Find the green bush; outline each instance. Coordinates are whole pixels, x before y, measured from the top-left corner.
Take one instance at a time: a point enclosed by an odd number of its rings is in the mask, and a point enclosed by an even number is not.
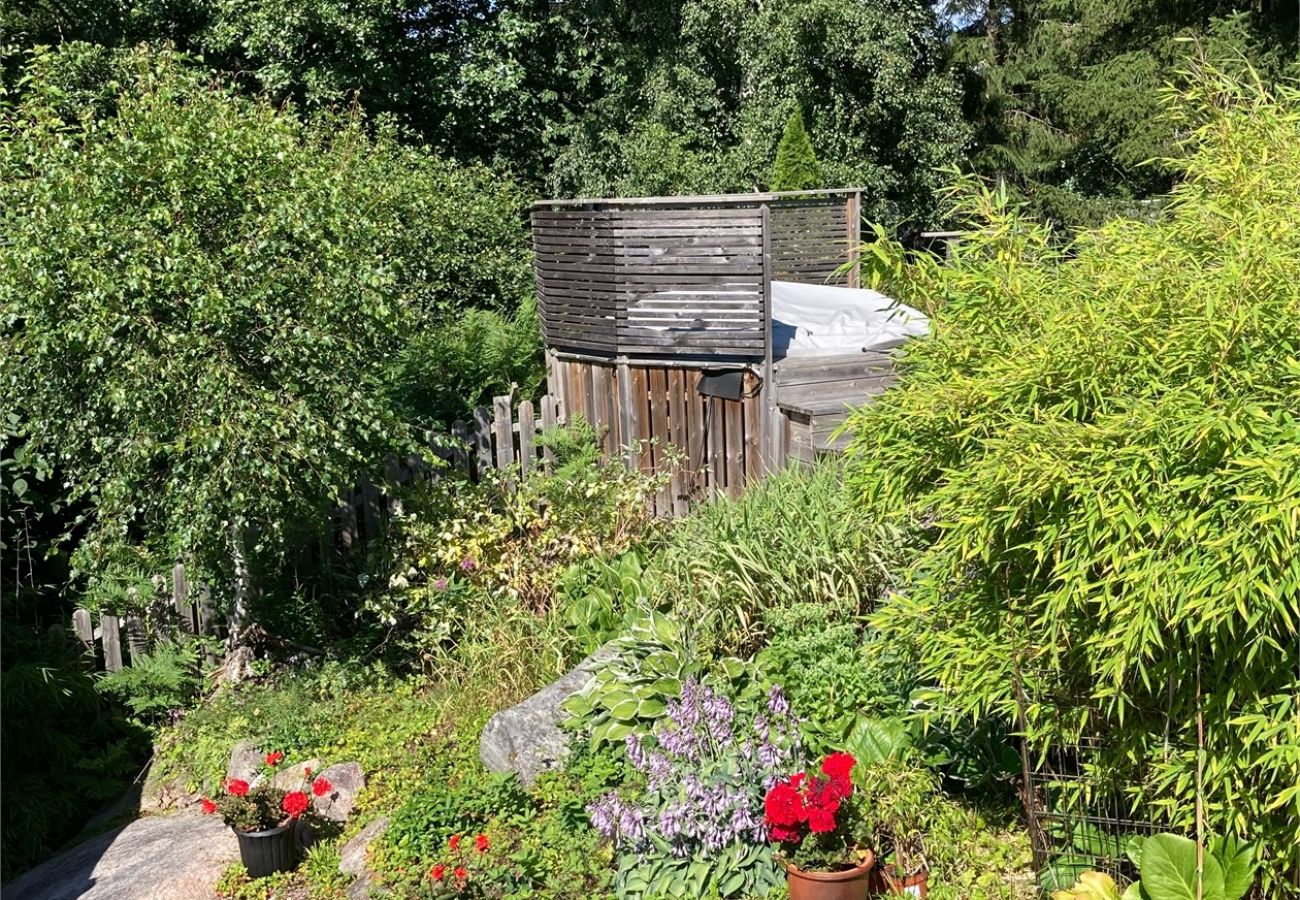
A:
[[[857,621],[848,601],[799,604],[769,610],[764,619],[771,636],[767,647],[758,653],[755,661],[764,681],[782,685],[796,714],[803,720],[803,730],[809,755],[818,756],[843,747],[859,718],[885,719],[897,717],[907,711],[909,697],[914,684],[914,662],[895,645],[876,636]]]
[[[121,795],[148,755],[148,738],[102,702],[77,644],[62,633],[38,634],[27,625],[5,616],[0,633],[3,642],[0,693],[3,723],[0,753],[3,798],[2,849],[4,881],[35,864],[76,833],[100,805]]]
[[[1211,828],[1261,844],[1263,883],[1269,896],[1298,896],[1300,795],[1300,640],[1300,559],[1295,550],[1300,503],[1300,171],[1300,90],[1239,83],[1206,71],[1170,113],[1191,144],[1185,178],[1159,222],[1117,221],[1058,250],[1047,233],[984,193],[966,211],[988,223],[973,230],[949,265],[903,263],[883,245],[873,245],[903,299],[937,310],[932,338],[913,347],[904,383],[852,417],[850,482],[871,513],[924,532],[925,543],[901,591],[872,619],[875,628],[914,649],[944,708],[956,716],[1023,721],[1035,748],[1072,744],[1082,732],[1103,740],[1088,762],[1093,776],[1119,778],[1133,806],[1190,832],[1202,807]]]
[[[96,605],[123,569],[156,571],[185,554],[196,577],[229,586],[241,555],[276,554],[296,522],[318,522],[322,510],[363,471],[382,472],[386,453],[414,447],[408,423],[388,398],[393,362],[411,332],[440,325],[468,307],[514,310],[530,290],[520,199],[508,182],[480,169],[461,169],[401,143],[392,125],[343,114],[304,123],[288,111],[241,97],[180,56],[141,49],[116,53],[69,44],[57,52],[36,51],[23,75],[23,89],[0,106],[0,198],[6,241],[0,260],[0,333],[6,394],[14,398],[34,455],[53,459],[69,484],[68,501],[94,499],[76,545],[78,568],[89,579],[87,603]],[[424,355],[424,376],[438,380],[437,360]]]

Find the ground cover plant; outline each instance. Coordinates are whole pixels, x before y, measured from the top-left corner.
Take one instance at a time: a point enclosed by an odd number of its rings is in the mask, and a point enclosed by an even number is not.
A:
[[[924,538],[906,584],[871,620],[878,631],[912,647],[944,707],[956,716],[1018,721],[1035,749],[1072,743],[1083,733],[1102,739],[1092,772],[1120,779],[1134,808],[1188,834],[1208,830],[1237,835],[1260,846],[1262,891],[1269,896],[1296,896],[1300,855],[1300,721],[1294,713],[1300,690],[1300,564],[1294,550],[1300,505],[1300,253],[1300,118],[1295,87],[1269,88],[1203,69],[1169,112],[1186,141],[1185,177],[1160,222],[1116,221],[1061,250],[1046,231],[1007,206],[1001,192],[971,191],[962,208],[984,224],[958,250],[952,266],[906,262],[875,244],[889,282],[904,299],[937,312],[934,335],[910,352],[905,384],[854,416],[849,479],[865,507]]]

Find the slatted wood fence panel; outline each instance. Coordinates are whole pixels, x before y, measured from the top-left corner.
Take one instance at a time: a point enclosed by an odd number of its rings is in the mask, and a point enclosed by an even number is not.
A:
[[[771,262],[773,279],[816,284],[827,283],[857,286],[857,270],[837,275],[838,270],[848,262],[856,259],[856,249],[860,242],[860,232],[857,195],[819,199],[779,200],[771,202]]]
[[[158,588],[158,600],[148,617],[150,627],[146,629],[145,616],[138,614],[124,616],[111,613],[99,613],[97,625],[94,614],[83,608],[74,609],[72,616],[73,631],[95,669],[111,672],[119,671],[141,655],[178,638],[183,641],[191,640],[197,635],[218,636],[219,630],[212,608],[210,590],[206,584],[190,582],[183,563],[178,562],[166,576],[158,576],[154,580]],[[214,666],[217,659],[209,654],[206,661]]]
[[[699,208],[599,209],[535,209],[532,215],[534,257],[545,341],[549,346],[601,355],[636,353],[646,355],[705,354],[734,359],[760,359],[765,347],[762,220],[760,207],[731,205]]]
[[[654,513],[665,517],[685,514],[693,503],[719,493],[734,497],[764,472],[761,437],[764,413],[758,391],[758,376],[747,369],[743,377],[743,397],[739,401],[707,396],[697,390],[704,369],[688,366],[666,366],[608,363],[553,357],[551,365],[551,390],[565,403],[573,416],[580,415],[605,436],[604,453],[619,457],[648,473],[664,473],[669,481],[654,499]],[[593,393],[593,383],[604,395]]]

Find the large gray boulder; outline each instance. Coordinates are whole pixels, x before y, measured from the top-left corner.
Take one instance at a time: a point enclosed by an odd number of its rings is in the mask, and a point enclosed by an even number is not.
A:
[[[560,727],[567,717],[562,705],[567,698],[583,689],[598,666],[615,655],[612,645],[606,644],[559,679],[517,705],[497,713],[489,719],[480,736],[480,757],[485,767],[494,772],[515,772],[524,785],[531,785],[544,770],[561,767],[569,751],[569,733]]]
[[[119,829],[102,834],[50,859],[3,887],[3,897],[27,900],[137,900],[207,900],[224,868],[239,859],[237,841],[232,831],[217,817],[188,812],[174,815],[143,817]]]

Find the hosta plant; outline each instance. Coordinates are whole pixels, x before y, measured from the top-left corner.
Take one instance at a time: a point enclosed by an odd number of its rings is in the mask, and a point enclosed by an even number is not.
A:
[[[625,739],[628,759],[644,778],[644,788],[625,796],[612,791],[587,807],[591,823],[618,850],[616,888],[620,899],[762,896],[781,883],[763,816],[763,797],[780,776],[798,763],[800,751],[797,723],[781,690],[775,687],[756,707],[738,706],[723,694],[695,680],[686,679],[679,699],[671,700],[650,736],[630,732]]]
[[[704,655],[696,650],[693,627],[656,611],[648,611],[633,619],[626,633],[614,642],[609,657],[597,667],[592,678],[583,689],[566,700],[564,708],[570,716],[570,727],[590,729],[590,743],[596,749],[608,743],[618,744],[637,729],[646,729],[667,711],[669,702],[681,694],[683,685],[688,679],[734,681],[747,674],[746,667],[737,659],[723,659],[717,662],[710,677],[705,679]]]

